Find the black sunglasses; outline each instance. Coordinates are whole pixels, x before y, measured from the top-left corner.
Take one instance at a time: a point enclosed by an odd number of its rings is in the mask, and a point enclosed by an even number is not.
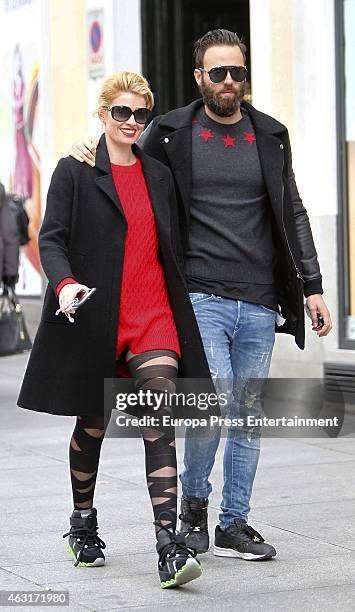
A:
[[[126,106],[112,106],[107,108],[111,113],[112,118],[116,121],[123,122],[128,120],[131,117],[132,113],[137,124],[143,124],[147,121],[149,114],[149,109],[145,108],[138,108],[133,111],[130,107]]]
[[[245,80],[247,74],[247,70],[245,66],[219,66],[213,68],[208,71],[203,68],[197,68],[202,72],[207,72],[211,81],[215,83],[219,83],[225,80],[228,73],[228,71],[233,80],[237,82],[241,82]]]

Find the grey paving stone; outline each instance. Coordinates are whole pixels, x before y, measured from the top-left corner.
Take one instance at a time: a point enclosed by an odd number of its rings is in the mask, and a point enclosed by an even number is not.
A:
[[[19,576],[16,571],[6,570],[0,567],[0,590],[12,590],[14,589],[29,590],[33,587],[33,583],[28,579]]]
[[[16,499],[12,505],[7,505],[8,511],[3,517],[1,522],[4,538],[26,534],[35,534],[40,530],[44,532],[50,531],[54,533],[58,533],[58,537],[69,529],[69,517],[72,511],[69,494],[69,484],[66,497],[62,495],[50,497],[42,497],[39,504],[37,498],[29,500],[25,498],[20,500]],[[131,510],[132,502],[132,492],[128,490],[125,494],[112,492],[108,495],[101,495],[97,494],[95,503],[98,510],[98,518],[100,533],[103,538],[113,530],[119,530],[123,532],[128,529],[132,529],[140,525],[149,532],[153,527],[153,516],[148,494],[142,496],[133,514]]]
[[[126,609],[139,610],[154,602],[154,607],[159,607],[181,611],[194,606],[195,602],[204,605],[204,610],[209,610],[213,600],[205,594],[202,577],[180,589],[172,590],[162,590],[159,585],[158,574],[153,575],[148,573],[139,576],[135,579],[117,576],[115,580],[102,578],[99,585],[93,582],[61,582],[53,583],[53,588],[59,589],[63,588],[75,591],[75,599],[81,604],[85,604],[89,601],[93,610],[121,610]]]
[[[298,440],[277,440],[273,447],[275,452],[267,452],[270,448],[269,440],[266,448],[266,440],[262,440],[262,449],[261,460],[264,468],[280,465],[286,466],[311,464],[315,465],[330,462],[341,462],[346,459],[343,455],[347,452],[346,448],[350,448],[349,441],[343,441],[337,445],[317,445]],[[355,441],[350,442],[355,448]]]
[[[4,460],[9,459],[12,457],[17,457],[28,456],[32,454],[31,451],[27,451],[17,445],[11,444],[8,438],[5,441],[5,436],[3,435],[1,440],[0,449],[0,460]]]
[[[157,556],[154,550],[154,542],[152,538],[150,552],[137,552],[133,551],[131,555],[128,555],[129,550],[125,549],[125,555],[116,545],[116,552],[111,548],[107,555],[107,563],[105,567],[94,568],[78,567],[74,567],[73,563],[68,552],[63,555],[66,559],[59,562],[37,563],[25,566],[13,565],[4,567],[7,570],[19,572],[21,576],[33,581],[43,583],[50,583],[57,580],[59,575],[62,581],[71,581],[82,582],[95,580],[99,583],[102,578],[115,580],[118,576],[123,577],[133,577],[144,574],[150,574],[155,577]]]
[[[14,470],[21,470],[24,475],[34,469],[44,467],[44,460],[45,462],[45,467],[57,467],[59,461],[48,456],[44,459],[42,455],[35,454],[29,452],[23,451],[17,455],[11,454],[11,456],[0,456],[0,468],[1,472],[5,477],[5,473]],[[15,475],[10,473],[6,475],[10,479]],[[61,461],[59,465],[63,465]]]
[[[19,565],[36,562],[41,559],[44,562],[50,558],[53,561],[59,561],[63,559],[63,544],[61,540],[61,535],[56,531],[47,531],[44,536],[41,531],[37,529],[37,532],[28,534],[10,534],[1,536],[1,566],[5,567],[15,564]]]
[[[355,481],[353,477],[355,466],[355,461],[347,459],[341,463],[326,462],[321,469],[318,464],[270,467],[266,469],[261,462],[256,478],[254,487],[259,496],[263,496],[264,492],[272,492],[274,499],[288,499],[290,503],[295,500],[296,504],[300,499],[305,503],[316,501],[336,501],[340,499],[355,499]]]
[[[51,466],[36,467],[36,469],[31,470],[26,474],[27,470],[19,469],[10,470],[6,488],[0,488],[0,499],[4,500],[17,499],[20,497],[24,498],[36,497],[39,495],[52,495],[60,494],[64,489],[67,484],[67,475],[60,464],[59,468]]]
[[[331,504],[322,502],[307,504],[300,503],[296,505],[289,506],[270,507],[263,509],[259,508],[255,510],[253,515],[259,519],[272,526],[295,533],[301,534],[310,538],[310,545],[313,540],[330,543],[348,550],[355,550],[354,502],[349,500]]]
[[[244,610],[248,612],[283,612],[287,610],[294,612],[303,612],[306,610],[312,612],[334,612],[334,610],[342,610],[342,612],[353,612],[354,606],[355,588],[355,584],[314,588],[297,588],[299,589],[271,593],[249,594],[247,595],[233,594],[233,598],[227,591],[222,592],[217,600],[211,602],[207,610],[213,611],[222,609],[227,611]],[[206,604],[194,603],[194,610],[206,610]],[[152,612],[155,610],[163,610],[163,607],[153,607],[149,606],[144,608],[145,612]]]
[[[337,452],[340,454],[344,454],[355,455],[355,438],[346,439],[341,439],[337,441],[330,441],[330,439],[328,443],[319,444],[321,445],[315,444],[313,445],[314,447],[333,451],[333,452]]]
[[[335,438],[321,438],[319,439],[315,438],[304,440],[306,443],[314,445],[321,446],[325,445],[325,446],[329,445],[337,447],[337,446],[341,446],[343,442],[347,443],[351,443],[351,442],[355,443],[355,433],[351,433],[346,435]]]

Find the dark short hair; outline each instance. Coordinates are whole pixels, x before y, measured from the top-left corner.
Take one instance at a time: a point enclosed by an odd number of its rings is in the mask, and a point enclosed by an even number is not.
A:
[[[239,36],[235,33],[225,29],[217,29],[209,31],[194,43],[194,59],[196,68],[203,66],[203,61],[205,53],[209,47],[218,45],[237,46],[239,47],[243,55],[244,61],[246,61],[246,54],[247,48]]]

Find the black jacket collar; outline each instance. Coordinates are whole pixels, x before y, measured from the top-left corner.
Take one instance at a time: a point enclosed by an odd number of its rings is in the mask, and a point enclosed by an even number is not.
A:
[[[153,158],[144,153],[135,143],[132,147],[133,153],[141,160],[143,173],[147,179],[147,185],[150,195],[157,222],[160,224],[165,217],[167,209],[165,204],[167,184],[166,180],[167,172],[163,165]],[[104,173],[95,178],[95,182],[98,188],[104,192],[110,199],[125,220],[125,214],[118,196],[112,175],[112,171],[106,141],[105,134],[101,134],[96,153],[95,166]]]
[[[96,167],[107,174],[112,174],[110,161],[104,132],[101,136],[97,147],[95,163]],[[157,165],[161,166],[155,159],[148,155],[139,147],[135,144],[132,145],[132,150],[135,156],[139,158],[142,164],[143,171],[144,175],[149,175],[153,177],[157,174]]]
[[[167,127],[175,129],[178,129],[190,126],[193,118],[196,112],[203,104],[202,99],[198,99],[188,105],[171,111],[162,116],[161,117],[159,122],[161,127]],[[241,106],[249,114],[256,129],[262,129],[271,134],[279,134],[286,131],[286,127],[282,124],[270,116],[257,110],[250,104],[244,101],[243,101]]]

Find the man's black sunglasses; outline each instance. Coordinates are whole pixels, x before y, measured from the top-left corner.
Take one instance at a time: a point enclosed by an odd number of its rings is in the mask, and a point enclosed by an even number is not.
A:
[[[247,74],[247,70],[245,66],[219,66],[211,69],[209,71],[203,68],[197,68],[202,72],[207,72],[211,81],[217,83],[224,81],[229,71],[233,81],[240,82],[245,80]]]
[[[116,105],[118,106],[106,107],[111,113],[112,118],[116,121],[123,122],[127,121],[131,117],[132,113],[137,124],[143,124],[147,121],[149,114],[149,109],[145,108],[138,108],[133,111],[130,107],[126,106],[120,106]]]

